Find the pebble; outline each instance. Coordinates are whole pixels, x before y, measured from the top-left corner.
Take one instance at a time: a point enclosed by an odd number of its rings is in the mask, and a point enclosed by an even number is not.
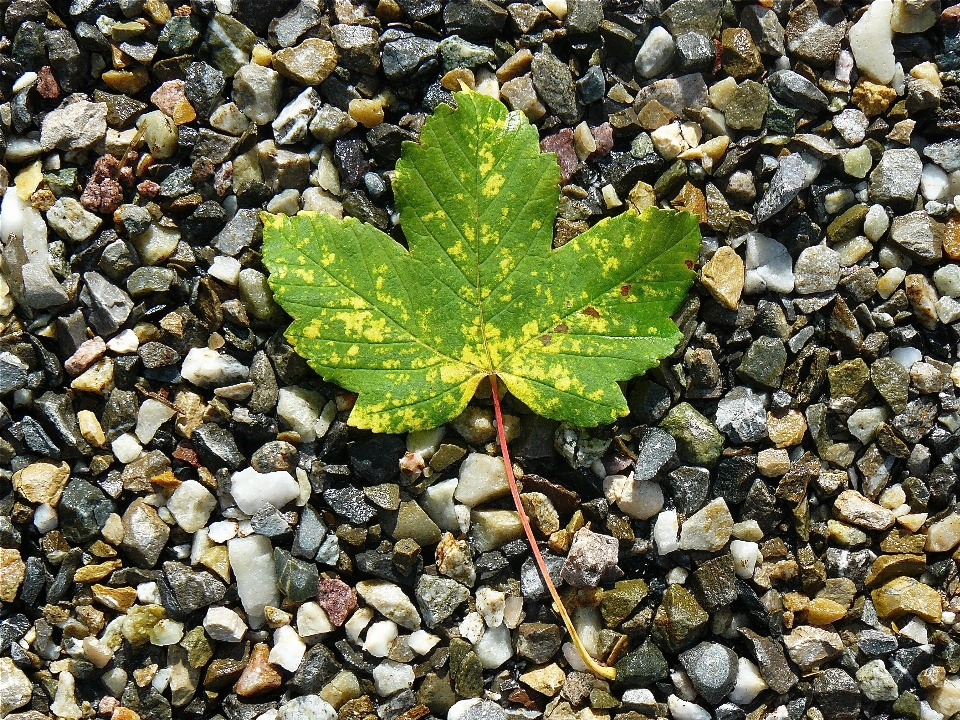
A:
[[[372,580],[359,582],[356,586],[356,591],[364,600],[368,604],[389,619],[401,626],[413,630],[419,629],[421,620],[416,608],[400,587],[388,581]]]
[[[203,621],[203,627],[210,638],[218,642],[234,643],[242,640],[248,628],[245,622],[235,611],[225,607],[214,606],[208,608]]]
[[[167,502],[166,506],[180,527],[188,533],[194,533],[204,527],[217,504],[216,497],[200,483],[194,480],[187,480],[179,485]]]
[[[744,263],[735,250],[727,245],[719,249],[714,255],[703,267],[701,273],[701,281],[716,301],[725,307],[733,310],[737,309],[744,286]]]
[[[635,62],[635,68],[638,73],[646,78],[654,77],[663,73],[673,61],[676,47],[673,37],[667,30],[660,26],[656,26],[649,33],[638,51]]]
[[[794,269],[795,281],[795,291],[800,294],[810,294],[828,292],[835,290],[840,280],[840,257],[836,251],[823,244],[807,248],[801,252]]]
[[[265,610],[266,606],[277,607],[280,603],[279,590],[273,556],[273,549],[269,539],[259,535],[251,535],[246,537],[230,539],[227,544],[231,568],[235,574],[239,595],[250,626],[255,629],[262,627],[265,621]]]
[[[849,30],[849,41],[858,69],[871,80],[887,86],[893,81],[896,61],[892,43],[893,31],[891,26],[894,4],[891,0],[873,0],[867,10]]]
[[[920,184],[923,166],[918,153],[912,148],[885,150],[875,169],[870,173],[868,190],[870,201],[877,204],[903,206],[912,204]]]
[[[733,519],[723,498],[717,498],[706,505],[682,523],[678,549],[685,550],[704,550],[715,552],[723,548],[729,539],[733,529]]]
[[[250,467],[233,474],[231,478],[230,493],[239,508],[248,515],[252,515],[269,504],[279,509],[299,496],[300,490],[299,484],[288,472],[280,471],[261,473]]]
[[[106,103],[97,103],[79,98],[79,100],[50,112],[42,119],[40,143],[44,150],[63,150],[70,151],[86,149],[94,145],[105,137],[107,128],[106,116],[107,108]]]
[[[749,294],[759,294],[766,290],[786,294],[793,291],[795,280],[791,255],[782,244],[766,236],[756,232],[751,232],[746,237],[746,269],[744,279],[744,293]]]
[[[691,682],[699,695],[710,704],[717,705],[734,690],[737,683],[739,666],[737,656],[733,651],[721,644],[709,642],[704,642],[680,654],[680,660]]]
[[[766,412],[761,398],[748,388],[735,388],[717,403],[716,425],[719,430],[728,436],[731,441],[740,444],[747,444],[762,441],[767,435]]]

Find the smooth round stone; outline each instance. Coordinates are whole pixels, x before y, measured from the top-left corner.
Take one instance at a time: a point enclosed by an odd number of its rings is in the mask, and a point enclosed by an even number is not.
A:
[[[675,42],[670,33],[664,27],[656,26],[649,34],[640,48],[635,61],[635,70],[644,77],[650,78],[660,74],[669,67],[673,60],[675,49]]]

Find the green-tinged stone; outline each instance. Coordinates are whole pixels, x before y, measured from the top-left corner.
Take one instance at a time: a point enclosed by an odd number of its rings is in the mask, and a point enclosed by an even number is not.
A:
[[[680,189],[686,180],[688,175],[686,165],[682,160],[677,160],[657,179],[654,185],[654,193],[657,199],[672,198]]]
[[[44,173],[44,180],[51,191],[58,197],[72,193],[76,190],[78,183],[78,172],[77,168],[65,168],[53,173]]]
[[[752,80],[745,80],[736,90],[724,111],[724,115],[727,125],[734,129],[745,130],[759,130],[763,125],[764,118],[767,112],[769,101],[769,92],[765,86]]]
[[[918,696],[911,692],[905,691],[897,698],[892,707],[893,712],[896,717],[901,717],[907,720],[920,720],[922,715],[921,705]]]
[[[379,485],[364,487],[363,491],[366,497],[375,505],[385,510],[394,511],[400,507],[400,486],[392,482]]]
[[[256,40],[255,34],[241,22],[231,17],[217,12],[213,19],[209,22],[204,42],[207,55],[211,62],[227,76],[232,77],[240,67],[248,62]]]
[[[123,636],[134,646],[142,645],[149,641],[151,631],[158,622],[166,617],[166,610],[160,605],[136,605],[130,608],[123,619],[120,629]]]
[[[787,135],[793,135],[796,131],[798,122],[801,117],[803,111],[797,108],[781,103],[775,98],[771,96],[767,107],[766,120],[766,125],[768,132],[776,134]]]
[[[619,660],[616,665],[616,680],[618,684],[627,687],[645,687],[668,676],[670,668],[669,664],[660,649],[648,639],[642,645]]]
[[[833,400],[842,397],[851,397],[861,406],[873,393],[873,387],[870,382],[870,370],[862,358],[856,358],[852,360],[843,361],[839,365],[828,368],[828,375],[830,387],[830,395]]]
[[[861,234],[864,219],[869,209],[868,205],[860,203],[849,208],[831,222],[827,229],[827,235],[831,243],[838,243],[847,241]]]
[[[116,44],[139,36],[143,34],[145,30],[145,26],[139,22],[133,21],[126,21],[113,24],[110,29],[110,34],[112,39]]]
[[[439,717],[445,717],[450,708],[457,702],[457,697],[452,688],[449,676],[440,677],[434,673],[428,673],[424,678],[417,693],[417,701],[430,709],[433,714]]]
[[[463,698],[469,698],[480,697],[483,691],[483,668],[480,659],[471,649],[463,657],[455,673],[451,670],[453,677],[453,685],[457,695]]]
[[[909,374],[905,368],[897,361],[888,357],[876,359],[870,368],[870,380],[881,396],[894,413],[900,413],[905,409],[908,400]]]
[[[763,336],[752,343],[745,354],[737,371],[738,375],[745,379],[770,388],[779,388],[787,357],[786,349],[782,341],[778,338]]]
[[[688,403],[681,403],[673,408],[661,422],[660,427],[673,436],[677,443],[677,453],[682,461],[694,465],[713,466],[719,458],[723,447],[723,438],[712,422]]]
[[[431,469],[437,472],[441,472],[464,457],[466,450],[460,446],[444,443],[438,449],[431,459],[430,464]]]
[[[706,629],[709,617],[690,592],[680,585],[670,585],[664,594],[662,602],[655,614],[651,636],[654,643],[664,651],[677,653],[693,645],[701,636]]]
[[[607,691],[596,686],[590,693],[589,698],[590,707],[596,710],[605,710],[618,708],[622,703]]]
[[[280,548],[274,548],[274,560],[278,581],[279,588],[288,601],[296,603],[306,601],[315,597],[319,590],[319,573],[315,564],[293,557],[287,552]]]
[[[611,590],[604,592],[600,607],[605,624],[609,627],[616,627],[631,614],[639,603],[647,596],[648,590],[647,584],[641,579],[618,581]]]
[[[181,647],[187,652],[187,661],[192,668],[198,669],[206,665],[212,657],[213,650],[201,626],[197,626],[184,635],[180,643]]]
[[[440,529],[424,511],[415,500],[401,502],[395,518],[390,518],[393,522],[385,524],[385,529],[396,539],[410,538],[421,546],[425,546],[437,543],[440,539],[441,533]]]

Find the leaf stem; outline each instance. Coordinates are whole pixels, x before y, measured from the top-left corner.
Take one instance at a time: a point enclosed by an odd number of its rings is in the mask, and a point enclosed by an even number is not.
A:
[[[589,670],[599,677],[609,680],[615,679],[616,673],[614,668],[599,663],[587,652],[563,604],[546,566],[521,501],[520,495],[509,454],[503,422],[496,375],[492,373],[489,377],[492,393],[498,440],[511,493],[523,528],[540,572],[558,611],[582,660]]]

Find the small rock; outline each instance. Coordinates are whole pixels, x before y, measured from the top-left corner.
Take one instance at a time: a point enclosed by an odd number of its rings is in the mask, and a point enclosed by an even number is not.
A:
[[[561,578],[571,586],[581,588],[596,587],[602,583],[613,581],[616,571],[619,554],[617,540],[610,536],[594,533],[585,527],[576,532],[561,573]]]
[[[720,644],[711,642],[704,642],[680,654],[680,660],[698,694],[705,700],[714,705],[719,704],[736,686],[738,674],[738,657],[732,650]]]
[[[679,548],[683,550],[701,550],[716,552],[725,546],[733,530],[733,519],[723,498],[717,498],[706,505],[682,524],[679,544]]]

